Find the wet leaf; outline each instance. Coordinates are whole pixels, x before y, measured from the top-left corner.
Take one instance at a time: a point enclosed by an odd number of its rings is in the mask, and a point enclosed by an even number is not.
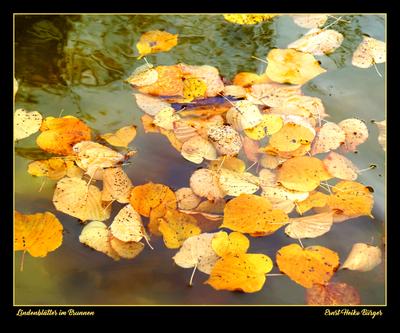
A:
[[[293,14],[295,15],[290,15],[293,19],[294,23],[303,28],[309,28],[309,29],[323,26],[328,19],[328,15],[324,14],[302,14],[304,15],[298,14]]]
[[[184,96],[186,102],[190,102],[198,98],[204,98],[207,90],[207,86],[205,82],[202,80],[195,77],[183,77],[183,98]]]
[[[250,101],[255,104],[265,105],[271,107],[284,107],[288,98],[290,97],[297,96],[302,94],[300,85],[290,85],[274,83],[262,83],[258,84],[254,84],[246,98]]]
[[[326,286],[318,284],[314,284],[312,288],[307,289],[306,294],[306,300],[308,305],[360,305],[361,301],[360,296],[358,292],[354,287],[342,282],[329,282]]]
[[[183,74],[181,66],[177,65],[173,65],[171,66],[160,66],[154,67],[158,74],[158,79],[154,84],[149,85],[137,88],[141,93],[158,96],[183,96]],[[149,115],[154,115],[155,113],[151,114]]]
[[[122,258],[128,259],[132,259],[139,255],[142,251],[144,247],[144,244],[140,242],[124,242],[116,238],[111,236],[110,240],[110,244],[113,250]]]
[[[259,145],[258,141],[253,140],[246,135],[247,136],[240,137],[242,138],[243,150],[248,160],[252,162],[258,162],[259,158]]]
[[[122,168],[106,168],[103,173],[103,182],[102,201],[111,201],[115,200],[121,203],[128,203],[132,187],[132,183],[128,176],[123,170]]]
[[[144,229],[140,215],[133,208],[129,203],[123,207],[118,213],[115,217],[110,227],[111,234],[118,239],[124,242],[138,242],[145,236]]]
[[[246,172],[237,172],[227,169],[221,168],[218,173],[218,177],[219,187],[228,195],[234,196],[238,196],[243,193],[250,194],[255,193],[259,188],[259,179],[250,173]]]
[[[325,194],[320,192],[315,191],[310,193],[308,197],[304,200],[297,203],[296,208],[297,212],[301,215],[308,211],[309,210],[315,207],[324,207],[327,203],[329,199],[329,196]]]
[[[234,106],[229,109],[226,116],[228,123],[232,125],[236,130],[241,131],[244,129],[252,128],[257,125],[262,121],[262,116],[259,110],[258,106],[246,100],[242,100],[234,103]]]
[[[243,161],[238,158],[234,157],[231,157],[227,156],[229,157],[221,157],[216,160],[212,161],[209,165],[209,169],[213,170],[218,172],[222,168],[241,173],[245,172],[246,166],[246,165]]]
[[[386,120],[382,120],[384,121],[376,122],[377,121],[373,122],[377,125],[379,132],[378,141],[379,143],[382,147],[385,152],[386,150]]]
[[[126,126],[119,129],[114,133],[106,133],[100,136],[103,139],[108,143],[113,146],[120,147],[128,147],[129,143],[132,142],[136,135],[136,126],[132,125],[130,126]]]
[[[272,81],[265,74],[261,75],[249,72],[238,72],[240,73],[236,74],[233,80],[233,84],[236,85],[243,87],[247,87],[260,83],[267,83]]]
[[[223,14],[225,20],[232,23],[243,25],[252,25],[269,20],[270,20],[279,14]]]
[[[257,126],[245,130],[245,135],[254,140],[259,140],[263,139],[267,135],[271,135],[277,133],[281,129],[283,125],[283,121],[281,116],[273,114],[264,114],[262,117],[262,121]]]
[[[364,68],[368,68],[377,63],[382,63],[386,62],[386,43],[370,37],[364,36],[362,41],[354,52],[352,58],[352,65],[357,67]]]
[[[168,108],[172,107],[171,106],[170,104],[158,98],[143,94],[137,93],[132,95],[136,96],[135,97],[136,102],[139,108],[147,114],[151,116],[154,116],[162,110]]]
[[[313,155],[326,152],[337,149],[340,145],[344,143],[346,139],[346,135],[340,126],[332,122],[327,122],[318,130],[317,135],[312,145],[311,154]]]
[[[353,164],[351,160],[340,154],[334,152],[330,152],[323,160],[323,162],[328,171],[333,177],[345,180],[356,180],[358,176],[358,168]]]
[[[153,30],[155,31],[149,31],[142,34],[136,46],[140,54],[139,59],[146,55],[154,53],[164,52],[168,51],[177,45],[178,39],[178,35],[172,34],[165,31]]]
[[[380,248],[375,246],[370,245],[363,243],[357,243],[353,245],[353,246],[347,258],[343,264],[341,268],[344,269],[356,270],[358,271],[365,272],[370,271],[380,264],[382,261],[382,252]]]
[[[310,144],[313,140],[315,136],[315,132],[313,133],[310,128],[291,122],[287,122],[289,123],[284,124],[281,129],[272,135],[269,141],[270,146],[278,150],[287,152],[288,151],[292,151],[298,149],[301,145],[305,145]]]
[[[368,134],[368,129],[365,124],[365,123],[358,119],[352,118],[341,121],[338,123],[339,127],[345,132],[345,139],[344,150],[347,151],[353,152],[356,150],[357,146],[365,142],[368,138],[369,132]]]
[[[205,197],[209,200],[219,199],[225,197],[225,192],[220,188],[219,181],[219,176],[215,171],[203,168],[195,171],[190,178],[190,186],[195,194],[201,197]]]
[[[29,112],[23,109],[17,109],[14,114],[14,141],[26,138],[35,133],[40,129],[42,122],[42,115],[37,111],[33,111]]]
[[[154,83],[158,80],[158,72],[153,67],[153,65],[146,64],[136,68],[134,71],[126,80],[129,84],[140,87],[143,86],[150,85]]]
[[[307,118],[313,117],[316,119],[322,119],[328,116],[325,112],[324,106],[320,98],[310,96],[298,95],[294,94],[294,95],[283,98],[279,101],[278,105],[274,106],[270,111],[276,114],[287,115],[295,115]]]
[[[330,231],[331,227],[333,223],[333,212],[328,212],[297,218],[290,218],[289,221],[290,222],[285,229],[285,233],[290,237],[295,239],[302,238],[313,238],[318,237]]]
[[[178,189],[180,190],[175,191],[176,198],[178,206],[179,209],[184,210],[191,210],[195,208],[200,204],[201,198],[196,195],[191,188],[187,188],[185,187],[183,188]]]
[[[58,180],[64,177],[67,173],[67,166],[66,161],[60,158],[51,158],[46,160],[40,160],[34,161],[28,164],[28,173],[34,176],[39,177],[47,177],[53,180]]]
[[[215,147],[220,154],[230,156],[234,156],[238,154],[242,146],[242,144],[239,133],[230,126],[226,125],[218,125],[208,128],[208,137],[213,143]]]
[[[216,149],[211,142],[208,141],[201,137],[202,136],[197,135],[192,137],[183,143],[182,147],[181,154],[184,158],[194,163],[198,164],[202,163],[204,159],[213,160],[217,159],[217,153]]]
[[[153,123],[157,126],[162,128],[166,130],[173,130],[174,128],[174,122],[180,120],[180,116],[174,112],[176,111],[171,107],[168,107],[163,109],[154,116],[154,118]]]
[[[228,255],[242,254],[246,253],[250,245],[248,238],[244,235],[238,232],[232,232],[229,234],[223,231],[216,233],[212,240],[212,247],[216,254],[222,257]]]

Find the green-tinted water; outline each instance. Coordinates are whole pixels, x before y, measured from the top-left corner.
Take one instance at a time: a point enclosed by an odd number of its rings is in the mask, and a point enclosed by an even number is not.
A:
[[[61,112],[82,118],[97,133],[110,132],[133,122],[138,126],[138,135],[130,147],[138,149],[138,153],[126,169],[135,186],[150,181],[163,183],[175,188],[187,186],[190,175],[198,166],[183,159],[162,135],[144,133],[140,121],[141,112],[136,106],[131,89],[123,80],[144,61],[137,61],[135,44],[142,33],[149,30],[161,29],[180,34],[179,44],[169,52],[147,56],[148,61],[157,65],[169,65],[181,62],[194,65],[208,64],[217,67],[226,79],[232,79],[238,71],[264,72],[265,64],[250,57],[264,58],[271,48],[284,48],[307,31],[295,25],[287,15],[255,26],[241,26],[226,22],[221,15],[206,15],[68,16],[23,16],[17,15],[15,29],[15,75],[20,84],[15,107],[39,111],[45,116],[57,116]],[[36,134],[16,144],[15,197],[16,209],[23,213],[50,211],[58,216],[65,228],[63,245],[43,259],[26,256],[23,273],[16,269],[16,304],[304,304],[305,289],[285,277],[269,277],[262,291],[252,294],[218,292],[201,282],[207,279],[203,273],[197,273],[193,289],[186,286],[192,271],[174,266],[171,258],[176,251],[166,249],[161,240],[156,238],[152,240],[155,251],[146,248],[136,259],[117,262],[80,244],[78,239],[82,226],[73,218],[56,211],[51,201],[56,182],[48,180],[40,193],[42,179],[32,177],[26,172],[28,163],[43,156],[35,144]],[[304,245],[322,245],[337,251],[343,261],[355,242],[365,242],[383,247],[384,217],[384,153],[377,140],[378,130],[369,120],[384,120],[385,93],[384,81],[374,69],[359,69],[351,65],[351,55],[365,34],[384,41],[385,25],[384,16],[346,16],[332,27],[344,35],[345,41],[335,53],[329,56],[317,57],[328,71],[303,86],[304,94],[320,97],[334,122],[354,116],[365,120],[370,132],[369,140],[360,147],[358,153],[349,156],[356,165],[363,168],[374,162],[378,168],[360,175],[358,181],[374,188],[375,204],[373,212],[375,220],[365,217],[334,225],[330,232],[318,238],[303,240]],[[384,304],[384,264],[370,272],[338,271],[332,280],[346,282],[358,288],[363,304]],[[285,235],[282,228],[272,236],[252,239],[250,251],[264,253],[272,257],[280,247],[295,242]],[[17,252],[15,265],[19,266],[21,254]],[[384,64],[376,66],[384,76]],[[113,216],[119,210],[114,203]],[[276,266],[272,273],[278,273]]]

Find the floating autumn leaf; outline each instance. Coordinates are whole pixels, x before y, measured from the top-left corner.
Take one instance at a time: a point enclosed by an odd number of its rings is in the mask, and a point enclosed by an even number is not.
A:
[[[323,193],[316,191],[312,191],[306,199],[297,203],[296,208],[297,212],[301,215],[308,211],[309,210],[316,207],[324,207],[327,203],[329,199],[329,196]]]
[[[261,83],[259,84],[254,84],[251,88],[250,92],[247,96],[247,100],[255,104],[259,104],[264,105],[271,107],[276,107],[285,106],[288,98],[295,96],[302,95],[301,89],[301,85],[289,85],[274,83]]]
[[[322,68],[317,60],[311,54],[298,51],[291,49],[272,49],[267,56],[268,65],[266,71],[267,76],[272,80],[279,83],[302,84],[327,71]]]
[[[260,159],[260,165],[264,168],[271,169],[275,169],[287,159],[277,156],[273,156],[268,154],[264,154]]]
[[[194,107],[187,110],[180,110],[179,113],[182,117],[211,117],[215,116],[216,117],[222,114],[226,113],[226,112],[231,106],[231,104],[225,103],[224,104],[210,105],[203,105],[199,104],[198,106],[194,106]]]
[[[217,172],[223,168],[226,169],[236,172],[242,173],[246,170],[246,165],[243,161],[236,157],[226,156],[216,159],[218,160],[211,161],[208,168]]]
[[[342,121],[337,124],[345,133],[345,139],[344,150],[352,152],[356,150],[357,146],[365,142],[368,138],[369,132],[368,134],[368,129],[364,122],[358,119],[353,118],[349,118]]]
[[[207,220],[214,221],[218,221],[222,219],[223,219],[223,213],[225,205],[225,201],[222,199],[218,199],[213,201],[207,200],[202,202],[194,209],[196,210],[180,210],[183,212],[187,214],[194,215],[200,215],[207,219]],[[215,226],[213,226],[213,231],[215,228]],[[202,228],[203,230],[203,225]]]
[[[108,143],[113,146],[120,147],[128,147],[129,143],[135,138],[136,134],[136,126],[132,125],[130,126],[126,126],[119,129],[114,133],[106,133],[100,136],[103,139]]]
[[[106,168],[103,173],[103,182],[102,201],[111,201],[115,200],[121,203],[128,203],[132,187],[132,182],[122,168],[118,167],[114,168]]]
[[[303,15],[299,14],[293,14],[295,15],[290,15],[293,19],[294,23],[301,27],[306,28],[310,28],[308,29],[320,27],[324,25],[328,18],[328,15],[322,14],[307,14]]]
[[[141,120],[143,127],[145,133],[158,133],[160,132],[158,127],[153,123],[154,118],[146,114],[141,117]]]
[[[273,18],[279,14],[223,14],[225,20],[232,23],[243,25],[252,25],[269,20]]]
[[[185,118],[184,121],[186,125],[191,127],[195,129],[197,134],[201,136],[205,139],[208,139],[208,130],[213,127],[217,127],[221,126],[225,123],[224,118],[220,115],[213,115],[215,116],[203,117],[195,117]],[[182,112],[179,113],[182,114]]]
[[[312,246],[305,248],[300,247],[298,244],[292,244],[283,247],[277,252],[276,259],[277,265],[281,272],[287,275],[291,279],[305,288],[310,288],[315,284],[320,284],[325,285],[331,278],[339,266],[339,257],[337,253],[327,248],[320,246]]]
[[[353,287],[345,283],[339,282],[330,282],[326,285],[316,284],[310,288],[306,290],[306,301],[308,305],[357,305],[361,304],[360,296],[357,290]]]
[[[313,157],[301,156],[292,158],[284,162],[278,172],[278,176],[277,181],[279,182],[288,189],[299,191],[311,191],[318,187],[321,181],[330,179],[332,176],[327,171],[322,161]]]
[[[210,274],[212,269],[219,257],[214,251],[211,245],[215,233],[201,233],[200,235],[194,236],[188,238],[183,242],[182,246],[175,256],[172,258],[177,265],[183,268],[190,268],[195,267],[203,273]]]
[[[161,184],[156,184],[151,182],[143,185],[136,186],[132,189],[130,198],[130,202],[135,211],[136,211],[141,215],[146,217],[150,216],[151,211],[159,206],[165,206],[164,209],[168,207],[172,208],[176,208],[176,197],[174,193],[168,186]]]
[[[184,241],[188,238],[192,236],[198,235],[201,233],[201,229],[197,225],[196,219],[193,217],[184,213],[177,211],[178,210],[167,209],[166,213],[163,217],[159,219],[159,230],[163,236],[164,242],[167,248],[171,248],[172,249],[181,247]]]
[[[320,98],[310,96],[298,95],[293,95],[281,100],[280,105],[275,106],[271,110],[274,114],[289,115],[295,115],[307,118],[312,117],[316,119],[322,119],[328,116],[325,112],[324,106]]]
[[[217,125],[209,128],[208,131],[208,137],[213,143],[215,147],[220,154],[230,156],[234,156],[238,154],[242,146],[241,138],[238,132],[234,130],[231,126],[227,125]]]
[[[277,133],[281,129],[283,125],[283,121],[281,115],[271,114],[263,114],[261,123],[254,127],[253,128],[245,129],[245,135],[254,140],[259,140],[263,139],[267,135],[271,135]]]
[[[227,255],[243,254],[247,252],[247,251],[250,246],[250,242],[246,236],[238,232],[232,232],[228,235],[226,232],[222,231],[215,234],[212,240],[212,247],[217,255],[223,257]]]
[[[154,116],[162,110],[168,108],[172,107],[171,106],[170,104],[158,98],[143,94],[137,93],[132,95],[136,96],[135,97],[136,102],[139,108],[145,112],[147,114],[151,116]]]
[[[259,142],[251,139],[246,133],[246,136],[242,136],[242,141],[243,149],[244,153],[249,161],[254,162],[258,162],[259,158]]]
[[[323,162],[328,171],[333,177],[345,180],[353,180],[357,179],[358,175],[358,168],[353,164],[351,160],[340,154],[334,152],[330,152],[323,160]]]
[[[229,124],[231,124],[236,130],[241,131],[244,129],[252,128],[257,125],[262,121],[262,116],[259,110],[258,106],[246,100],[242,100],[234,103],[233,102],[234,106],[229,109],[226,115],[226,118]]]
[[[158,80],[158,72],[152,67],[154,66],[150,64],[146,64],[141,66],[140,66],[134,70],[134,71],[126,80],[129,84],[140,87],[143,86],[150,85],[154,83]]]
[[[120,258],[117,252],[111,247],[110,240],[110,233],[107,227],[107,225],[102,222],[98,221],[92,221],[83,228],[79,237],[79,241],[84,244],[92,248],[97,251],[101,252],[114,259],[115,260],[119,260]]]
[[[330,230],[333,223],[333,212],[328,212],[297,218],[290,218],[289,223],[285,229],[285,233],[290,237],[295,239],[302,238],[313,238],[318,237],[326,233]]]
[[[113,236],[120,240],[124,242],[138,242],[145,236],[144,229],[140,215],[133,208],[129,203],[123,207],[118,213],[110,226],[110,230]]]
[[[223,94],[225,96],[230,96],[238,99],[241,98],[245,98],[247,93],[246,89],[239,85],[228,85],[224,87]]]
[[[40,128],[41,133],[36,140],[37,145],[43,150],[47,152],[62,155],[73,155],[73,146],[79,142],[83,141],[90,140],[91,136],[91,130],[84,122],[72,116],[66,116],[61,118],[48,117],[44,119]]]
[[[271,234],[287,223],[289,219],[286,213],[280,210],[276,210],[272,209],[272,205],[268,199],[256,195],[248,194],[242,194],[227,203],[224,210],[224,217],[223,224],[220,226],[239,232],[253,234],[261,234],[266,235]]]
[[[181,155],[186,159],[194,163],[198,164],[202,163],[204,159],[213,160],[217,158],[217,153],[216,149],[212,143],[197,135],[184,142],[182,146]]]
[[[40,128],[42,123],[42,115],[37,111],[29,112],[23,109],[17,109],[14,114],[14,141],[19,140],[28,137],[33,134],[37,132]]]
[[[158,80],[153,84],[137,88],[142,93],[159,96],[183,96],[183,79],[182,81],[183,74],[181,66],[177,65],[172,65],[170,66],[158,66],[154,68],[158,74]]]
[[[183,77],[183,97],[185,98],[185,102],[190,102],[198,98],[204,98],[207,90],[207,86],[205,82],[202,80],[195,77]]]
[[[344,143],[346,139],[346,135],[342,128],[338,125],[332,122],[325,122],[322,127],[318,130],[317,135],[312,145],[311,152],[312,156],[313,155],[326,152],[337,149],[340,145]]]
[[[266,146],[259,149],[259,151],[266,154],[275,156],[279,157],[283,161],[296,157],[303,156],[310,151],[311,147],[311,143],[301,144],[300,143],[299,147],[293,150],[289,151],[283,151],[279,150],[271,145],[270,144]],[[285,137],[283,142],[287,141],[286,140]],[[293,148],[293,145],[289,146]]]
[[[25,215],[15,211],[14,220],[14,251],[28,251],[29,254],[34,257],[45,257],[50,252],[54,251],[62,244],[63,238],[63,227],[62,225],[55,215],[49,212],[32,214],[33,215]]]
[[[219,186],[225,194],[233,196],[238,196],[243,193],[252,194],[256,192],[259,188],[260,182],[258,178],[250,173],[246,172],[238,172],[223,168],[222,167],[218,173],[218,178]]]
[[[373,122],[377,125],[379,132],[378,141],[379,143],[382,147],[385,152],[386,150],[386,120],[384,120],[379,122],[375,121]]]
[[[334,186],[333,185],[332,192],[333,192],[330,196],[328,202],[329,207],[334,210],[338,210],[342,214],[350,217],[353,216],[367,215],[373,217],[371,213],[373,206],[374,200],[373,195],[368,187],[356,182],[350,181],[341,181]]]
[[[302,145],[306,145],[310,144],[313,140],[315,136],[315,130],[314,132],[308,127],[292,122],[287,122],[289,123],[284,124],[280,130],[276,132],[271,136],[269,141],[269,145],[278,150],[287,152],[288,151],[292,151],[298,149]]]
[[[304,36],[288,45],[288,48],[294,49],[303,52],[310,53],[314,55],[322,55],[331,53],[335,51],[342,43],[344,39],[343,35],[335,30],[329,29],[324,29],[314,28],[307,32]]]
[[[41,177],[47,177],[53,180],[58,180],[64,177],[67,173],[67,165],[66,161],[60,158],[51,158],[46,160],[40,160],[34,161],[28,164],[28,173],[34,176]]]
[[[281,201],[285,201],[288,200],[292,202],[295,202],[304,200],[308,197],[309,193],[305,192],[290,190],[287,189],[281,185],[265,185],[262,183],[262,191],[261,196],[268,198],[271,203],[275,206],[277,204]]]
[[[173,123],[174,128],[173,129],[175,136],[179,141],[183,143],[194,137],[198,135],[196,128],[192,125],[187,124],[185,121],[180,121],[178,120]]]
[[[110,217],[111,207],[107,207],[102,203],[100,190],[96,186],[87,184],[84,180],[77,178],[63,178],[57,182],[57,185],[53,197],[53,203],[57,210],[69,215],[77,218],[83,221],[94,220],[102,221],[107,219]]]
[[[249,72],[241,72],[237,74],[236,74],[233,80],[233,84],[239,86],[246,88],[255,84],[262,83],[267,83],[272,81],[265,74],[261,75]]]
[[[221,188],[219,184],[219,176],[215,171],[207,169],[202,168],[194,172],[190,178],[190,186],[195,194],[201,197],[205,197],[209,200],[219,199],[224,197],[226,194]]]
[[[352,58],[352,65],[362,68],[368,68],[377,63],[382,63],[386,62],[386,43],[370,37],[364,36],[362,41],[354,52]]]
[[[223,257],[217,261],[212,270],[209,278],[205,283],[210,285],[217,290],[242,291],[248,293],[256,292],[261,290],[266,280],[266,274],[273,269],[273,265],[272,260],[267,256],[263,254],[254,254],[240,253],[238,254],[230,254]]]
[[[160,127],[159,128],[160,133],[166,137],[172,146],[173,147],[178,151],[180,152],[182,149],[182,142],[179,141],[172,130],[167,130]]]
[[[140,54],[139,59],[146,55],[154,53],[164,52],[168,51],[178,44],[178,35],[172,34],[165,31],[153,30],[155,31],[149,31],[142,34],[136,46]]]
[[[274,187],[278,185],[276,181],[276,172],[274,172],[268,169],[261,169],[259,173],[259,175],[260,187],[262,188],[270,186],[270,187]]]
[[[333,209],[328,206],[328,204],[324,205],[326,206],[319,207],[317,206],[312,209],[317,213],[322,213],[333,212],[333,223],[341,223],[346,221],[350,219],[354,219],[359,217],[363,215],[358,214],[356,215],[346,215],[339,209]],[[330,196],[326,196],[328,197],[327,203],[329,203]]]
[[[180,120],[180,117],[171,106],[163,109],[154,116],[154,118],[153,123],[157,126],[167,130],[173,130],[174,128],[174,122]]]
[[[129,259],[133,259],[134,258],[141,253],[144,247],[144,244],[140,242],[124,242],[116,238],[111,236],[110,241],[109,241],[112,248],[121,258]]]
[[[363,243],[357,243],[353,245],[353,246],[347,258],[343,264],[341,268],[344,269],[356,270],[358,271],[365,272],[370,271],[380,264],[382,261],[382,252],[380,248],[375,246],[370,245]]]
[[[197,207],[199,204],[201,200],[193,191],[191,188],[181,188],[174,192],[175,193],[178,206],[179,209],[186,210],[191,210]]]

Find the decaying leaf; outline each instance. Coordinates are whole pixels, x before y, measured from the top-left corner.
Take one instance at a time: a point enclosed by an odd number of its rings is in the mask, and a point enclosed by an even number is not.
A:
[[[19,140],[28,137],[33,134],[37,132],[40,128],[42,123],[42,115],[37,111],[33,111],[29,112],[23,109],[17,109],[14,114],[14,141]]]
[[[175,256],[172,258],[179,267],[186,268],[191,268],[196,266],[198,270],[206,274],[210,274],[212,269],[219,257],[212,248],[211,243],[215,234],[216,233],[203,233],[196,236],[189,237],[183,242],[182,246]]]
[[[345,132],[345,143],[343,148],[347,151],[352,152],[356,150],[357,146],[365,142],[368,138],[369,132],[368,134],[368,129],[364,122],[358,119],[350,118],[351,119],[346,119],[338,123],[339,127]]]
[[[356,180],[358,176],[358,168],[353,164],[351,160],[340,154],[334,152],[330,152],[323,160],[323,162],[328,171],[333,177],[345,180]]]
[[[120,166],[115,168],[108,168],[104,170],[103,175],[103,182],[102,201],[111,201],[115,200],[121,203],[128,203],[132,187],[132,183],[130,179]]]
[[[109,241],[112,248],[121,258],[130,259],[132,259],[139,255],[142,251],[144,247],[144,244],[140,242],[124,242],[116,238],[111,236],[110,241]]]
[[[37,145],[43,150],[50,153],[62,155],[73,155],[73,146],[79,142],[83,141],[90,140],[91,136],[91,130],[84,122],[72,116],[66,116],[61,118],[48,117],[44,119],[40,128],[41,133],[36,140]]]
[[[162,128],[166,130],[173,130],[174,128],[174,122],[180,120],[180,117],[171,106],[163,109],[154,116],[154,118],[153,123],[157,126]]]
[[[257,125],[262,121],[262,115],[259,110],[258,106],[249,101],[245,100],[234,102],[234,106],[229,109],[226,115],[226,118],[229,124],[231,124],[236,130],[241,131],[247,129],[252,128]]]
[[[177,45],[178,39],[178,35],[172,34],[165,31],[153,30],[155,31],[149,31],[141,35],[139,41],[136,45],[140,55],[139,59],[148,54],[163,52],[168,51]]]
[[[320,65],[313,55],[290,49],[272,49],[267,56],[268,65],[266,71],[267,76],[272,80],[279,83],[302,84],[327,71],[320,66]]]
[[[223,95],[226,96],[230,96],[236,98],[245,98],[247,93],[246,89],[239,85],[228,85],[224,87]]]
[[[126,80],[129,84],[140,87],[143,86],[150,85],[154,83],[158,80],[158,72],[152,67],[154,66],[150,64],[146,64],[141,66],[140,66],[134,70],[134,71]]]
[[[291,279],[305,288],[310,288],[315,284],[320,284],[325,285],[331,278],[339,266],[339,257],[337,253],[327,248],[320,246],[312,246],[305,248],[300,247],[298,244],[292,244],[283,247],[277,252],[276,261],[279,269]]]
[[[209,169],[219,172],[222,168],[241,173],[245,172],[246,166],[246,164],[240,159],[236,157],[226,156],[222,157],[221,157],[216,160],[210,162],[209,165]]]
[[[272,135],[269,141],[270,146],[278,150],[287,152],[296,150],[302,145],[306,145],[310,144],[313,140],[316,133],[312,131],[307,127],[297,124],[293,122],[289,122],[284,124],[282,128],[278,131]]]
[[[242,173],[223,168],[222,167],[218,173],[218,178],[219,186],[225,194],[233,196],[238,196],[243,193],[252,194],[256,192],[259,188],[260,183],[258,178],[250,173],[246,172],[242,172]]]
[[[182,147],[181,154],[184,158],[194,163],[198,164],[202,163],[204,159],[213,160],[217,159],[217,153],[216,149],[212,143],[206,140],[200,136],[198,135],[192,137],[183,143]]]
[[[377,266],[382,262],[382,252],[380,248],[375,246],[370,245],[363,243],[357,243],[353,245],[353,246],[347,258],[343,264],[341,268],[346,269],[355,270],[363,272],[369,271],[373,269]]]
[[[328,212],[297,218],[290,218],[289,223],[285,229],[285,233],[290,237],[295,239],[302,238],[313,238],[318,237],[326,233],[330,230],[333,223],[333,212]]]
[[[243,132],[250,138],[254,140],[259,140],[263,139],[267,135],[271,135],[276,133],[282,128],[283,124],[283,120],[280,115],[272,114],[264,114],[262,117],[262,121],[256,126],[252,128],[247,129]]]
[[[242,139],[243,150],[248,160],[252,162],[258,162],[259,158],[259,145],[258,141],[254,140],[253,140],[246,135],[241,137]]]
[[[83,180],[79,178],[70,178],[66,177],[58,181],[53,197],[53,203],[57,210],[69,215],[77,218],[83,221],[92,220],[102,221],[107,219],[110,217],[111,207],[107,207],[101,200],[101,192],[95,185],[89,185]]]
[[[207,169],[202,168],[194,172],[190,178],[190,186],[195,194],[201,197],[205,197],[209,200],[219,199],[224,197],[226,195],[224,191],[220,188],[218,175],[215,171]]]
[[[312,145],[311,154],[313,155],[326,152],[337,149],[340,145],[344,143],[346,139],[346,135],[340,126],[332,122],[327,122],[318,130],[317,135]]]
[[[206,83],[202,80],[195,77],[189,77],[191,76],[187,77],[183,77],[183,97],[185,98],[185,102],[190,102],[198,98],[204,98],[206,94],[207,88],[207,87]]]
[[[287,159],[277,156],[273,156],[268,154],[264,154],[260,159],[260,164],[263,168],[272,169],[272,170],[275,169]]]
[[[105,140],[108,143],[113,146],[120,147],[128,147],[129,143],[135,138],[136,134],[136,126],[132,125],[130,126],[126,126],[119,129],[114,133],[106,133],[102,135],[101,134],[101,138]]]
[[[147,114],[151,116],[154,116],[162,110],[168,108],[172,107],[171,106],[170,104],[158,98],[144,94],[143,94],[138,93],[134,94],[136,102],[138,107]]]
[[[212,247],[216,254],[222,257],[228,255],[242,254],[246,253],[250,245],[248,238],[244,235],[238,232],[232,232],[229,234],[223,231],[222,231],[215,234],[212,240]]]
[[[25,215],[15,211],[14,220],[14,251],[28,251],[29,254],[34,257],[44,257],[49,253],[61,246],[63,239],[63,227],[62,225],[55,215],[49,212],[32,214],[33,215]]]
[[[201,198],[196,195],[191,188],[181,188],[174,192],[175,193],[178,206],[179,209],[184,210],[191,210],[195,208],[200,204]]]
[[[354,52],[352,58],[352,64],[357,67],[364,68],[368,68],[377,63],[382,63],[386,62],[386,43],[370,37],[364,36],[362,41]]]
[[[31,162],[28,166],[28,173],[34,176],[41,177],[47,177],[53,180],[58,180],[62,178],[67,174],[67,170],[68,166],[65,160],[61,158],[52,158],[45,160],[39,160]]]
[[[279,104],[271,109],[274,114],[289,115],[295,115],[308,118],[313,117],[316,119],[322,119],[328,116],[325,112],[324,106],[320,98],[310,96],[306,96],[298,94],[296,96],[295,94],[287,97],[281,100]]]
[[[247,97],[249,101],[255,104],[264,105],[271,107],[281,107],[285,106],[288,98],[295,96],[302,95],[301,89],[301,85],[290,85],[274,83],[261,83],[252,85],[251,89]]]
[[[377,121],[373,122],[377,125],[379,132],[378,141],[379,143],[382,147],[385,152],[386,150],[386,120],[382,120],[384,121],[376,122]]]
[[[227,203],[224,210],[224,218],[223,223],[221,226],[232,230],[244,233],[268,235],[273,233],[289,221],[287,214],[280,210],[276,210],[272,209],[272,205],[268,199],[256,195],[248,194],[242,194]]]
[[[354,287],[342,282],[330,282],[326,285],[316,284],[310,288],[306,290],[306,301],[308,305],[357,305],[361,304],[361,300],[358,291]]]
[[[226,125],[221,125],[219,126],[213,126],[208,129],[208,137],[213,143],[217,150],[220,154],[230,156],[234,156],[238,154],[242,146],[242,144],[239,133],[230,126]]]
[[[187,122],[183,121],[175,121],[173,125],[174,127],[173,131],[175,135],[175,136],[180,142],[184,143],[190,139],[198,135],[197,131],[194,125],[187,124]]]
[[[237,254],[230,254],[223,257],[217,261],[212,270],[209,278],[205,283],[211,285],[214,289],[219,290],[242,291],[248,293],[256,292],[261,290],[266,280],[266,274],[272,270],[273,264],[271,259],[267,256],[263,254],[256,254],[241,253]]]
[[[296,14],[292,15],[289,16],[292,16],[294,22],[299,26],[303,28],[310,28],[308,29],[320,27],[324,25],[328,18],[328,15],[324,14]]]
[[[133,208],[129,203],[123,207],[118,213],[110,226],[110,230],[113,236],[120,240],[124,242],[138,242],[145,236],[144,229],[140,215]]]

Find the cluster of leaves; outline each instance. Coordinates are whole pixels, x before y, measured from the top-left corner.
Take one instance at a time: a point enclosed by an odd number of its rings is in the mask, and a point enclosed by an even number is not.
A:
[[[144,249],[143,238],[149,245],[150,236],[162,236],[166,248],[179,249],[173,259],[180,267],[197,269],[210,276],[206,282],[216,290],[238,290],[249,293],[261,290],[275,262],[264,254],[247,252],[251,244],[248,237],[267,237],[285,225],[285,234],[300,241],[277,250],[275,261],[279,270],[295,282],[308,289],[307,299],[310,304],[356,304],[360,302],[358,295],[346,298],[352,287],[342,283],[333,284],[329,282],[340,265],[339,255],[333,250],[317,245],[303,248],[300,238],[317,238],[328,232],[334,223],[366,215],[372,217],[373,199],[371,188],[355,181],[361,172],[345,154],[353,151],[368,139],[368,129],[362,120],[351,118],[336,123],[325,120],[328,116],[319,98],[304,95],[300,86],[326,71],[313,56],[334,52],[344,39],[337,31],[318,28],[326,22],[324,15],[294,16],[295,23],[313,29],[285,49],[272,49],[267,56],[267,68],[264,74],[241,72],[230,82],[221,79],[218,69],[209,65],[197,66],[182,63],[168,66],[146,64],[137,68],[126,81],[132,86],[137,105],[144,113],[141,119],[145,132],[163,134],[183,158],[195,164],[204,164],[191,175],[188,186],[174,191],[164,184],[150,183],[134,186],[123,169],[124,162],[135,154],[134,150],[123,154],[107,146],[91,140],[91,130],[83,121],[71,116],[42,119],[41,113],[17,110],[15,114],[15,139],[21,139],[41,130],[36,142],[41,149],[57,156],[29,163],[28,172],[34,176],[44,176],[58,181],[52,201],[57,210],[86,222],[79,239],[84,244],[116,260],[135,258]],[[44,221],[56,219],[57,223],[46,225],[38,218],[16,212],[16,250],[28,250],[32,256],[43,256],[61,245],[62,235],[58,220],[48,212]],[[354,246],[341,268],[363,271],[371,270],[381,262],[381,249],[360,242]],[[178,42],[178,36],[162,31],[149,31],[142,35],[137,45],[141,58],[148,54],[171,50]],[[384,61],[383,50],[379,41],[364,40],[353,55],[353,64],[360,67]],[[136,135],[136,128],[132,125],[100,137],[113,147],[127,147]],[[271,19],[276,15],[235,15],[224,15],[229,22],[240,24],[254,24]],[[109,226],[103,222],[109,219],[114,201],[124,204]],[[102,191],[91,183],[95,181],[103,181]],[[30,243],[41,244],[40,250],[30,247]],[[256,175],[248,171],[257,165]],[[43,229],[52,236],[44,239]],[[232,232],[217,231],[220,227]],[[336,179],[335,185],[326,182]],[[141,220],[148,217],[147,225]],[[243,152],[244,158],[237,158]]]

